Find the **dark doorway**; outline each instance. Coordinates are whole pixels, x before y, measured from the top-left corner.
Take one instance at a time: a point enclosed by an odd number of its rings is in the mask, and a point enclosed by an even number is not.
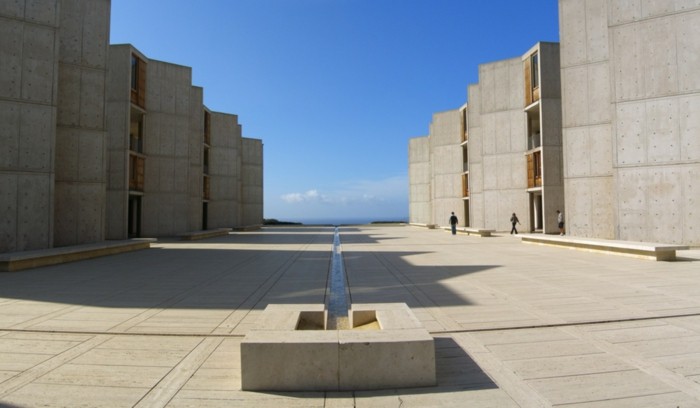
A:
[[[130,195],[128,202],[128,238],[134,238],[141,237],[141,211],[142,197],[137,195]]]
[[[207,230],[208,228],[208,204],[207,202],[203,202],[202,211],[202,230]]]

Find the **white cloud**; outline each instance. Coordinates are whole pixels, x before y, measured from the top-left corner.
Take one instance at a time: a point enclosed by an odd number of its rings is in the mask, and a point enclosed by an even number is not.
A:
[[[288,203],[299,203],[313,201],[318,201],[320,196],[317,190],[310,190],[304,193],[290,193],[282,195],[281,198],[284,201]]]
[[[282,195],[280,199],[289,204],[312,203],[320,203],[330,205],[348,205],[371,204],[379,204],[398,200],[403,201],[407,201],[408,184],[408,180],[406,176],[397,176],[379,180],[356,180],[339,183],[339,189],[325,193],[320,193],[318,189],[312,189],[303,193],[295,192]]]

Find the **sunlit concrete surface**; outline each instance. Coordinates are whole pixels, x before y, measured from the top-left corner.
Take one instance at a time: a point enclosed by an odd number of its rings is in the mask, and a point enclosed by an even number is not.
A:
[[[677,262],[658,262],[559,248],[527,245],[508,235],[484,238],[406,226],[341,227],[343,251],[352,303],[406,303],[436,341],[437,387],[353,392],[244,392],[240,383],[240,343],[268,304],[323,304],[333,238],[333,228],[269,228],[193,242],[160,242],[153,249],[0,275],[0,406],[17,407],[188,407],[287,406],[310,407],[549,407],[700,407],[700,249],[679,251]]]

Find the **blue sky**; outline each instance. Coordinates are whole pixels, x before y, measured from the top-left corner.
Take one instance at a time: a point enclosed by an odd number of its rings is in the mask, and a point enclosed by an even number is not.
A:
[[[264,140],[264,217],[283,220],[364,218],[369,220],[408,219],[408,138],[427,135],[433,113],[457,108],[466,102],[466,86],[478,81],[478,64],[519,56],[539,41],[558,41],[557,0],[508,1],[430,0],[117,0],[112,2],[111,44],[131,43],[149,58],[193,67],[193,84],[204,88],[205,103],[211,110],[237,114],[245,136]]]

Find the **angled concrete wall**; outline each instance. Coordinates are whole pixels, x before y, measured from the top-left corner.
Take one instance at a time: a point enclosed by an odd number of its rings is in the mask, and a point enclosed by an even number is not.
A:
[[[205,130],[204,121],[205,109],[203,101],[204,90],[200,87],[192,86],[190,95],[189,148],[189,166],[188,177],[186,181],[188,193],[188,231],[195,231],[203,229],[203,220],[202,216],[203,210],[203,146]]]
[[[409,141],[408,161],[409,165],[409,222],[420,224],[432,224],[431,175],[430,148],[430,141],[428,136],[412,138]]]
[[[147,67],[146,92],[146,114],[144,143],[145,165],[145,181],[143,201],[142,236],[171,236],[189,230],[189,194],[187,181],[190,167],[189,151],[191,130],[190,123],[191,68],[159,61],[150,60]]]
[[[510,230],[510,217],[513,212],[518,214],[524,231],[530,229],[527,218],[522,216],[528,212],[527,181],[527,163],[524,153],[526,149],[526,123],[523,109],[524,93],[523,66],[520,58],[479,65],[479,85],[469,87],[469,166],[472,227],[484,228],[506,231]]]
[[[457,109],[434,114],[430,129],[430,149],[432,204],[432,223],[443,226],[448,226],[452,211],[459,218],[459,225],[465,225],[465,218],[464,203],[462,199],[462,187],[463,161],[461,143],[461,112]]]
[[[245,227],[258,226],[262,225],[263,217],[263,145],[262,140],[249,138],[242,138],[241,151],[241,219],[238,226]]]
[[[59,52],[59,1],[44,1],[41,7],[34,7],[31,1],[13,1],[0,4],[0,143],[2,147],[0,151],[0,253],[5,252],[47,248],[53,246],[53,219],[55,134]]]
[[[129,176],[129,144],[130,122],[130,92],[131,58],[132,52],[137,52],[129,45],[111,45],[109,55],[109,66],[107,78],[106,106],[107,126],[107,199],[106,224],[106,239],[128,239],[128,234],[127,220],[128,216]]]
[[[237,226],[240,220],[241,170],[241,162],[240,158],[241,146],[241,127],[238,123],[237,115],[211,112],[211,143],[209,164],[210,186],[211,192],[208,209],[208,228],[219,228]]]
[[[110,0],[61,0],[60,7],[59,40],[60,38],[55,169],[54,246],[74,245],[104,240],[105,233],[106,173],[106,127],[105,110],[106,76],[109,42]]]
[[[700,80],[698,75],[700,47],[700,5],[683,2],[624,2],[608,0],[560,0],[560,26],[562,30],[562,87],[564,91],[564,122],[566,194],[570,232],[575,235],[700,245],[700,212],[694,210],[700,200],[700,140],[697,136],[700,129]],[[589,160],[578,153],[582,147],[594,153]]]

